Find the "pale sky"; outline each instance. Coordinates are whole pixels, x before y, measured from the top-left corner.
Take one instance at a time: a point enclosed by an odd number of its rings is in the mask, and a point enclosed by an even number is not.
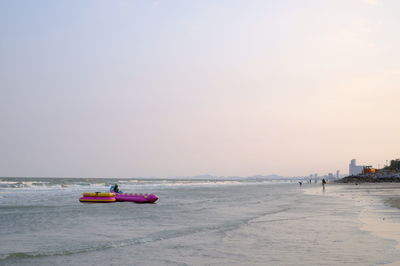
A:
[[[400,51],[400,0],[305,0],[253,1],[249,0],[153,1],[80,1],[0,0],[0,176],[134,177],[192,176],[201,174],[247,176],[259,174],[306,175],[313,173],[325,174],[338,170],[347,174],[350,159],[356,158],[360,164],[381,165],[387,160],[400,157]]]

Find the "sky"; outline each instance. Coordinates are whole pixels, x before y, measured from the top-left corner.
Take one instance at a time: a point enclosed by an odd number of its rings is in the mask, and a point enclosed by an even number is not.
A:
[[[109,1],[97,0],[42,1],[0,0],[0,176],[89,177],[155,177],[192,176],[206,174],[221,176],[245,176],[274,174],[296,176],[317,173],[321,175],[339,170],[346,175],[350,159],[356,158],[358,163],[382,167],[386,160],[399,158],[400,106],[400,15],[400,1],[394,0],[261,0],[144,1],[126,0]]]

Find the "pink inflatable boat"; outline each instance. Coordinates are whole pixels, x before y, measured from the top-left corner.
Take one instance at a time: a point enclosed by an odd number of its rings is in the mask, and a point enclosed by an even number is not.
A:
[[[115,193],[115,197],[116,201],[121,202],[125,201],[139,203],[153,203],[157,201],[158,199],[158,197],[156,195],[152,194],[132,193]]]

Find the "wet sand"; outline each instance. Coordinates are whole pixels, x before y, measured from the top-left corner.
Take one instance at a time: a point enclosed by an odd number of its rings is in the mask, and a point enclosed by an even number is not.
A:
[[[394,208],[396,208],[400,209],[400,197],[394,197],[387,199],[386,202],[388,205]]]
[[[361,223],[361,229],[367,231],[376,236],[386,239],[397,241],[397,247],[400,251],[400,183],[373,183],[365,184],[327,184],[325,190],[320,187],[310,187],[303,190],[307,194],[333,196],[343,198],[353,202],[356,206],[360,208],[359,220]],[[389,265],[400,265],[400,261],[395,263]]]

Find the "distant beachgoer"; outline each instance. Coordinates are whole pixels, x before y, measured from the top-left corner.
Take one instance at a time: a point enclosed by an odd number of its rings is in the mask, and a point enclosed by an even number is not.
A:
[[[298,182],[300,187],[302,186],[302,182]]]
[[[325,185],[326,183],[325,179],[322,179],[322,185],[323,189],[325,189]]]
[[[122,193],[121,189],[120,191],[118,185],[116,184],[112,185],[110,188],[110,192],[118,193]]]

